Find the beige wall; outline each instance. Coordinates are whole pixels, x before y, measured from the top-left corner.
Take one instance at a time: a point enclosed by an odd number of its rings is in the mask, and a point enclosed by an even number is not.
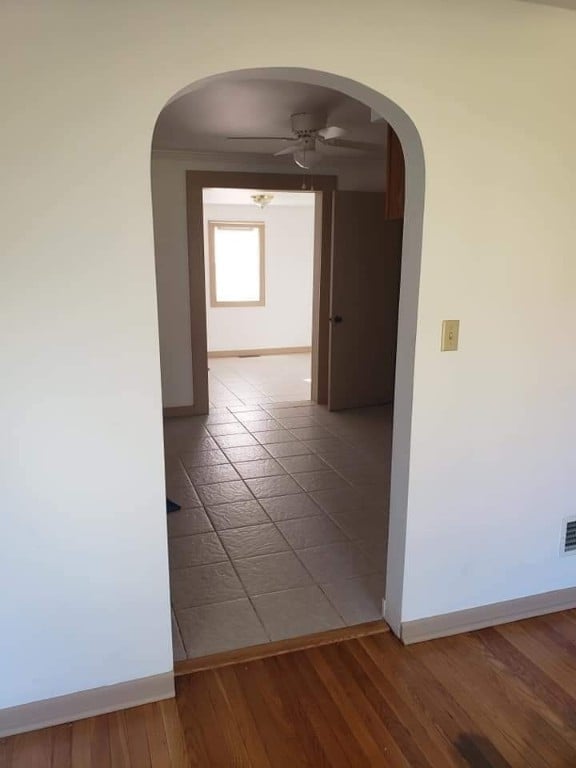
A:
[[[506,0],[386,0],[335,6],[326,0],[292,6],[287,24],[276,6],[258,1],[191,3],[180,0],[81,4],[67,0],[4,3],[0,42],[6,75],[1,81],[2,220],[0,224],[2,376],[0,583],[10,586],[2,598],[0,707],[164,672],[171,664],[160,428],[161,404],[150,185],[150,142],[155,118],[170,95],[199,78],[243,67],[304,66],[351,78],[387,95],[409,114],[421,134],[427,171],[407,497],[406,575],[400,613],[407,620],[574,585],[574,559],[558,556],[561,518],[574,513],[576,356],[572,354],[576,316],[574,96],[576,13]],[[441,319],[461,319],[461,349],[456,355],[438,352]]]

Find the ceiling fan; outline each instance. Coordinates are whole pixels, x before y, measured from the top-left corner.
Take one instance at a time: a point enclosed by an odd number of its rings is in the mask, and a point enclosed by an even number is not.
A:
[[[349,140],[342,138],[347,132],[344,128],[336,126],[326,126],[326,115],[301,112],[290,115],[292,136],[232,136],[226,138],[233,140],[276,140],[290,143],[290,145],[273,154],[275,156],[292,155],[296,164],[305,169],[309,169],[322,160],[322,150],[326,147],[334,147],[357,150],[365,152],[377,151],[382,148],[377,144]]]

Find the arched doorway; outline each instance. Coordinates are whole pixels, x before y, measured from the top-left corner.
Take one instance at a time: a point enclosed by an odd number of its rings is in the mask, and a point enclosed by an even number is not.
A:
[[[187,94],[191,94],[216,81],[255,80],[294,81],[335,89],[363,103],[385,119],[393,128],[401,143],[405,161],[405,191],[404,234],[402,248],[402,271],[400,287],[394,405],[393,437],[386,589],[385,618],[395,632],[399,634],[404,576],[404,555],[408,485],[414,356],[424,201],[424,159],[422,145],[416,128],[407,114],[397,105],[385,96],[357,82],[330,73],[298,68],[268,68],[262,69],[241,70],[215,75],[187,86],[172,97],[169,104]]]

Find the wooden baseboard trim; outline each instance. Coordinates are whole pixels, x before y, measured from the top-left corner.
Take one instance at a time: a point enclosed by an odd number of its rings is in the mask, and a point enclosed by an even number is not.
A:
[[[25,732],[53,726],[148,703],[175,697],[174,675],[171,671],[167,673],[88,690],[8,708],[0,710],[0,738]]]
[[[382,620],[371,622],[313,634],[249,647],[182,661],[174,663],[174,673],[176,677],[235,664],[254,661],[273,656],[280,655],[343,641],[390,631],[388,625]]]
[[[213,351],[208,351],[208,358],[219,358],[236,357],[259,356],[295,354],[311,353],[311,347],[284,347],[280,348],[245,349],[235,350]]]
[[[303,400],[301,401],[283,401],[268,403],[263,404],[261,407],[265,410],[272,410],[281,408],[283,409],[292,407],[297,408],[303,406],[312,406],[317,404],[312,400]]]
[[[411,644],[462,633],[552,613],[576,608],[576,588],[567,588],[530,596],[427,618],[401,623],[401,639],[404,644]]]
[[[163,414],[164,418],[177,418],[201,415],[203,415],[207,412],[194,405],[184,406],[163,407]]]

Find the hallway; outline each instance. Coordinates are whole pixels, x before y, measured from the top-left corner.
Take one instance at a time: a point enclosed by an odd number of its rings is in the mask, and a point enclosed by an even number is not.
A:
[[[175,659],[180,660],[366,622],[382,617],[385,577],[391,418],[390,406],[329,414],[322,406],[266,403],[262,405],[233,405],[212,410],[209,416],[169,420],[164,424],[168,496],[183,508],[168,517]]]

